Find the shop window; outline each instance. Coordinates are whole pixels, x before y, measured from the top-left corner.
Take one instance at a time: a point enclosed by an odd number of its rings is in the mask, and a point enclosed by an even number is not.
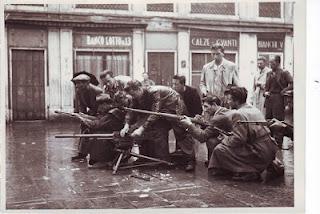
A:
[[[259,17],[264,17],[277,18],[281,18],[281,3],[279,2],[260,2],[259,5]]]
[[[160,12],[174,12],[174,4],[172,3],[161,3],[159,4],[147,4],[147,11]]]
[[[225,15],[235,15],[235,3],[191,3],[191,13],[198,14],[206,14]]]
[[[128,10],[128,4],[76,4],[76,8],[84,8],[95,9],[99,9],[116,10]]]
[[[88,72],[94,74],[99,80],[99,73],[102,71],[107,69],[112,71],[113,72],[115,76],[120,75],[125,75],[129,76],[130,74],[129,66],[130,62],[129,57],[129,53],[127,52],[77,52],[76,60],[75,65],[75,72],[83,71],[84,70]]]
[[[266,64],[269,68],[270,66],[270,61],[271,57],[273,57],[277,55],[280,56],[281,60],[280,66],[281,64],[282,68],[284,64],[283,53],[279,52],[280,53],[272,52],[261,52],[259,53],[258,54],[258,58],[260,57],[264,57],[266,60]]]

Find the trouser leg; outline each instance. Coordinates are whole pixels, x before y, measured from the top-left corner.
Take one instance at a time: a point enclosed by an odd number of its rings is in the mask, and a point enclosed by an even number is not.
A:
[[[175,135],[176,141],[179,146],[187,158],[186,162],[191,162],[195,163],[195,155],[194,144],[195,144],[194,140],[191,135],[187,132],[186,132],[184,128],[180,127],[178,123],[174,122],[171,122],[171,125],[173,129]]]
[[[87,156],[89,152],[90,148],[90,143],[88,138],[80,138],[79,143],[79,149],[78,149],[80,154]],[[80,128],[81,132],[81,134],[85,134],[90,132],[88,128],[81,124]]]
[[[208,160],[209,162],[212,155],[212,153],[214,149],[220,142],[221,141],[216,138],[209,138],[207,142],[206,142],[208,153]]]

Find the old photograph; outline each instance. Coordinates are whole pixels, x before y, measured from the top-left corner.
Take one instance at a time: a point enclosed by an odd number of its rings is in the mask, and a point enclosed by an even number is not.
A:
[[[294,108],[296,67],[294,53],[297,49],[296,32],[296,1],[274,0],[240,1],[187,0],[183,1],[155,1],[123,2],[107,1],[96,4],[8,4],[4,4],[4,64],[2,72],[5,86],[5,152],[5,210],[10,211],[56,209],[102,209],[131,210],[151,208],[163,211],[178,208],[205,208],[201,211],[217,208],[294,208],[296,193]]]

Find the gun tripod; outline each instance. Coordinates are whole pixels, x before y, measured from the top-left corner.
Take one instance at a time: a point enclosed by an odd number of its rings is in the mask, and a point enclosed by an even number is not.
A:
[[[139,167],[144,166],[152,166],[160,164],[165,164],[169,166],[173,166],[174,164],[170,162],[166,161],[156,158],[154,158],[136,153],[130,151],[132,150],[128,149],[117,149],[114,151],[116,151],[120,153],[114,166],[113,165],[113,170],[112,174],[114,175],[116,174],[118,169],[127,169]],[[153,162],[151,162],[131,165],[126,165],[120,166],[121,160],[123,160],[123,157],[131,157],[131,156],[139,158],[142,158]]]

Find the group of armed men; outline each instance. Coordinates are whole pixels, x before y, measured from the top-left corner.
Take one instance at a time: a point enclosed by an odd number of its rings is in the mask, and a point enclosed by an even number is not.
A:
[[[267,68],[265,58],[258,58],[259,74],[255,77],[252,103],[247,103],[248,91],[243,87],[239,86],[238,72],[235,64],[224,58],[224,48],[220,45],[213,45],[211,49],[213,61],[205,65],[201,75],[200,94],[196,88],[186,85],[186,80],[184,76],[174,75],[172,87],[157,85],[144,73],[144,80],[140,82],[128,76],[114,76],[112,71],[108,70],[102,71],[99,75],[104,88],[99,87],[95,76],[84,71],[75,74],[72,81],[75,85],[78,110],[82,114],[81,133],[112,133],[118,130],[121,137],[128,136],[139,139],[140,153],[141,154],[167,161],[172,157],[169,151],[169,131],[173,130],[176,141],[176,150],[183,154],[186,172],[195,170],[196,161],[194,145],[196,141],[206,144],[208,151],[208,160],[205,164],[208,169],[208,173],[213,176],[230,176],[233,180],[249,181],[261,179],[261,174],[265,172],[272,177],[283,175],[283,167],[280,160],[276,157],[276,153],[282,145],[282,139],[284,135],[293,138],[293,127],[283,122],[285,114],[285,107],[284,96],[292,97],[292,78],[289,72],[280,69],[280,56],[275,56],[270,61],[271,69]],[[82,137],[79,144],[79,153],[72,160],[85,160],[90,153],[88,167],[104,166],[115,159],[116,155],[110,143],[102,143],[98,140],[90,141]],[[123,110],[123,106],[135,109],[182,115],[179,120],[152,114],[146,114]],[[207,122],[207,126],[200,126],[193,123],[194,119]],[[260,124],[251,121],[266,122]],[[225,132],[233,133],[225,136]]]

